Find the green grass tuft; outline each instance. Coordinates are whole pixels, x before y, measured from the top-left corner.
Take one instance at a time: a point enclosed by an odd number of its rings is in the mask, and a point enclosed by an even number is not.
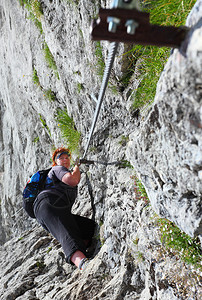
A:
[[[55,101],[56,100],[56,96],[54,92],[50,89],[44,91],[44,96],[51,102]]]
[[[128,85],[132,72],[137,71],[141,79],[142,79],[139,85],[134,94],[134,99],[133,108],[137,109],[153,101],[155,96],[157,83],[159,79],[161,73],[170,54],[170,48],[165,47],[147,46],[136,45],[127,53],[126,53],[130,60],[130,64],[129,69],[125,75],[121,80],[124,87]],[[196,1],[194,0],[189,0],[185,1],[179,0],[172,1],[162,0],[157,0],[153,1],[149,0],[143,0],[143,6],[145,11],[150,13],[150,22],[154,24],[162,25],[167,26],[174,26],[178,27],[184,25],[185,25],[186,19],[188,15]]]
[[[95,55],[97,58],[97,74],[101,77],[103,76],[105,68],[105,64],[102,51],[102,47],[100,41],[96,41],[98,42],[95,42]]]
[[[31,12],[30,13],[28,19],[32,20],[37,28],[39,29],[41,35],[42,33],[43,35],[42,22],[41,24],[40,20],[37,19],[35,15]]]
[[[78,93],[82,93],[80,92],[84,90],[84,85],[81,83],[77,83],[77,89]]]
[[[202,257],[200,241],[198,237],[192,238],[188,235],[182,231],[173,223],[167,219],[163,219],[157,216],[156,217],[157,223],[159,227],[161,238],[161,242],[163,247],[164,247],[168,250],[168,254],[174,255],[176,256],[186,263],[192,265],[196,268],[202,271],[201,260],[202,262]],[[143,185],[136,175],[130,178],[134,180],[136,200],[143,200],[146,204],[150,203],[145,189]],[[136,246],[138,243],[138,236],[134,242]]]
[[[43,48],[45,59],[50,69],[52,69],[55,73],[56,76],[59,80],[59,75],[57,70],[57,66],[53,56],[46,42],[44,42],[44,48]]]
[[[43,14],[43,12],[41,4],[39,0],[19,0],[20,5],[24,7],[25,5],[25,7],[28,11],[33,13],[35,17],[39,20]]]
[[[30,1],[32,11],[35,16],[39,21],[41,17],[42,17],[43,13],[43,12],[40,1],[36,0],[30,0],[29,3]]]
[[[142,200],[148,205],[149,203],[149,199],[147,195],[146,191],[141,181],[136,174],[132,176],[131,175],[131,179],[135,180],[134,181],[134,190],[136,198],[137,201]]]
[[[161,237],[161,241],[164,246],[172,252],[177,252],[174,254],[177,254],[182,260],[188,264],[191,264],[202,271],[201,260],[202,262],[202,256],[201,251],[200,242],[198,238],[192,238],[188,235],[182,231],[174,224],[168,220],[166,219],[158,219],[158,222],[160,227]]]
[[[61,111],[58,111],[57,119],[58,125],[60,128],[62,136],[64,139],[69,149],[73,152],[78,155],[79,154],[80,144],[80,136],[81,134],[76,130],[74,121],[73,120],[68,114],[67,111],[59,110]]]
[[[53,56],[46,42],[44,44],[44,48],[43,48],[45,59],[49,67],[50,68],[55,71],[57,70],[57,67]]]
[[[46,129],[48,132],[51,138],[51,133],[49,128],[46,122],[46,121],[40,113],[39,116],[39,117],[42,124],[42,127]]]
[[[34,68],[33,72],[32,77],[34,84],[35,84],[40,87],[41,87],[39,79],[37,72],[38,71]]]

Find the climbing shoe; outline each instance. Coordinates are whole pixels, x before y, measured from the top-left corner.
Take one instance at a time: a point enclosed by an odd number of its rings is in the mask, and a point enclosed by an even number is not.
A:
[[[86,268],[89,262],[88,258],[83,258],[80,262],[78,268],[82,271]]]

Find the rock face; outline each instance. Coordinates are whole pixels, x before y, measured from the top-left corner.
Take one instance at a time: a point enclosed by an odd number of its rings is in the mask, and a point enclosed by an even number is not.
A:
[[[202,123],[201,107],[202,91],[201,87],[202,77],[201,69],[202,63],[201,51],[202,19],[201,20],[202,7],[198,7],[198,17],[193,13],[189,18],[187,22],[188,27],[194,25],[187,39],[181,49],[181,51],[175,50],[169,59],[159,81],[154,104],[149,114],[141,124],[139,129],[135,132],[131,134],[131,140],[128,149],[128,156],[137,170],[145,186],[153,207],[159,215],[166,217],[176,223],[183,231],[192,236],[201,234],[202,230],[202,213],[201,209],[202,191],[202,137],[201,133]]]
[[[160,215],[173,221],[184,231],[192,236],[201,234],[201,171],[202,149],[201,126],[202,122],[201,95],[201,73],[202,59],[201,33],[202,1],[198,0],[187,21],[187,25],[192,27],[190,34],[182,49],[174,51],[165,67],[158,85],[155,101],[148,113],[135,118],[131,113],[127,90],[122,93],[114,94],[111,89],[107,90],[105,102],[94,135],[88,157],[102,161],[128,160],[134,167],[145,186],[151,202],[151,207],[143,200],[138,200],[134,190],[134,169],[113,165],[82,166],[82,178],[79,188],[79,196],[74,208],[75,213],[95,218],[100,227],[98,239],[102,242],[100,249],[85,271],[81,273],[73,267],[66,264],[60,245],[21,210],[22,202],[21,193],[29,175],[41,168],[49,167],[52,146],[59,146],[63,143],[56,119],[58,109],[67,109],[82,137],[82,150],[85,146],[86,136],[89,131],[95,107],[91,94],[97,94],[100,87],[100,78],[97,74],[98,60],[95,43],[91,41],[89,30],[92,18],[97,14],[99,6],[109,6],[109,1],[90,1],[40,0],[43,12],[40,17],[43,33],[35,26],[28,11],[15,0],[1,0],[0,7],[0,125],[0,198],[1,202],[0,231],[0,294],[2,300],[19,299],[41,299],[45,300],[86,299],[159,299],[201,299],[198,271],[181,262],[177,256],[168,253],[161,245],[155,211]],[[122,55],[124,47],[120,45],[111,79],[111,85],[115,84],[122,71]],[[47,43],[56,63],[57,70],[50,69],[44,57],[44,49]],[[108,42],[102,43],[104,60],[107,56]],[[52,91],[55,100],[49,102],[46,91]],[[34,71],[38,73],[38,85],[33,79]],[[134,89],[138,82],[131,82],[129,89]],[[124,138],[130,134],[130,141]]]

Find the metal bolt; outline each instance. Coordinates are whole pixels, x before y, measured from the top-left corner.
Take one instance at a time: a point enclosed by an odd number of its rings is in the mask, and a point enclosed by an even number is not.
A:
[[[119,19],[115,17],[108,17],[107,20],[108,24],[109,22],[108,31],[111,32],[115,33],[117,29],[117,27],[120,23],[120,19]]]
[[[128,20],[125,25],[127,28],[127,33],[131,35],[135,34],[136,29],[139,25],[136,21],[132,20]]]
[[[140,10],[140,5],[139,0],[113,0],[113,2],[111,4],[110,8],[122,8],[131,9],[135,8],[139,10]]]

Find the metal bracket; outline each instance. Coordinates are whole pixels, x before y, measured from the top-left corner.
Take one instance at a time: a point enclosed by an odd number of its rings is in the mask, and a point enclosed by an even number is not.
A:
[[[150,15],[149,13],[142,12],[136,9],[114,8],[112,9],[100,9],[99,14],[99,22],[95,21],[93,25],[92,36],[92,40],[106,40],[110,41],[136,44],[149,45],[163,46],[175,48],[179,48],[182,42],[185,38],[190,28],[184,27],[164,26],[160,26],[151,24],[149,19]],[[108,29],[108,17],[117,19],[120,21],[116,25],[116,30],[110,31]]]
[[[114,0],[111,5],[111,9],[116,9],[120,8],[127,9],[136,9],[140,10],[139,0]],[[117,30],[118,24],[119,26],[121,22],[120,18],[119,18],[112,16],[108,16],[107,19],[108,24],[109,22],[108,31],[111,32],[115,33]],[[127,28],[127,33],[130,34],[134,34],[135,32],[136,27],[137,29],[138,24],[135,20],[128,20],[125,25]]]

